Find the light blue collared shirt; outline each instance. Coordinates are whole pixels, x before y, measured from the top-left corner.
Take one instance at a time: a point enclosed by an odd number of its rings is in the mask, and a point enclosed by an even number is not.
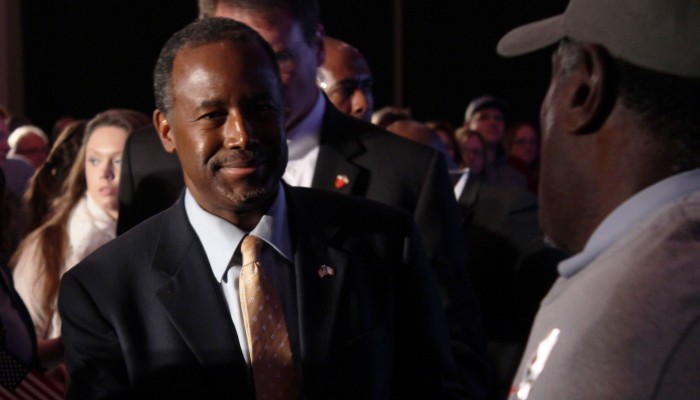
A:
[[[240,346],[246,361],[250,364],[250,357],[240,304],[238,280],[241,268],[241,260],[239,248],[241,241],[248,233],[227,221],[202,209],[187,189],[185,195],[185,210],[190,223],[194,229],[206,253],[212,272],[221,285],[238,337]],[[254,229],[249,233],[262,239],[269,246],[263,246],[260,261],[273,284],[283,303],[292,349],[298,353],[298,325],[296,307],[296,294],[293,263],[293,255],[288,222],[287,208],[283,188],[280,184],[276,199]]]
[[[656,183],[644,189],[631,197],[610,213],[596,229],[586,244],[583,251],[560,263],[558,267],[559,273],[562,277],[569,278],[579,272],[607,249],[618,239],[640,222],[654,214],[659,209],[683,198],[700,189],[700,168],[674,175]]]

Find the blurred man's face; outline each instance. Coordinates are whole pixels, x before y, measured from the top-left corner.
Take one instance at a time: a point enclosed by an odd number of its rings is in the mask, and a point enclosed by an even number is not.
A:
[[[477,110],[469,121],[468,128],[480,133],[488,145],[493,146],[501,143],[505,130],[505,119],[502,111],[497,108],[487,108],[489,107]]]
[[[330,100],[341,112],[366,121],[370,122],[373,109],[373,97],[372,90],[373,80],[371,72],[364,58],[356,50],[327,48],[327,55],[325,63],[321,66],[319,84]]]
[[[244,9],[231,8],[223,5],[218,5],[215,11],[215,16],[230,18],[242,22],[256,30],[271,46],[276,55],[280,70],[283,85],[286,123],[286,129],[294,128],[312,109],[320,92],[316,84],[316,70],[324,62],[323,39],[322,29],[320,26],[318,33],[311,43],[306,42],[301,25],[289,14],[285,12],[280,12],[272,16],[266,16],[256,12]]]

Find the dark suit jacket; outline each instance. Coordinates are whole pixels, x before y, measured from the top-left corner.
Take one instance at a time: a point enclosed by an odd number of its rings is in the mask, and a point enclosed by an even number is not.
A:
[[[311,189],[286,187],[293,246],[298,308],[302,388],[305,399],[459,398],[445,323],[434,281],[409,215],[376,203]],[[253,398],[253,389],[222,290],[212,273],[201,244],[188,221],[182,198],[172,207],[107,244],[63,276],[59,300],[68,369],[72,380],[67,397],[85,399],[108,397],[183,398]],[[335,276],[319,277],[318,268],[325,264],[335,267]]]
[[[538,201],[534,195],[516,187],[490,184],[477,177],[471,177],[459,199],[466,242],[470,257],[469,270],[482,309],[489,346],[489,358],[494,368],[494,385],[489,399],[503,399],[507,396],[539,304],[557,277],[557,265],[565,257],[561,252],[545,246],[538,220]]]
[[[470,178],[459,199],[462,215],[462,221],[470,256],[469,271],[482,307],[488,338],[517,342],[524,345],[540,301],[558,276],[556,269],[559,262],[566,256],[562,253],[544,244],[544,235],[538,221],[538,198],[525,190],[507,186],[490,184],[478,178]]]
[[[177,155],[165,152],[154,126],[150,125],[138,129],[130,134],[126,142],[123,153],[119,189],[119,216],[117,224],[117,234],[123,233],[139,223],[172,205],[178,197],[184,187],[182,172]]]
[[[429,260],[436,274],[448,320],[455,355],[464,383],[470,386],[475,399],[481,398],[487,386],[485,344],[479,310],[466,270],[466,255],[457,206],[448,174],[444,156],[438,151],[394,135],[378,127],[339,112],[330,102],[326,101],[319,152],[312,187],[370,199],[405,210],[413,216],[421,234]],[[125,150],[120,186],[120,208],[118,232],[123,232],[154,213],[153,204],[164,209],[177,198],[174,191],[167,189],[174,185],[183,186],[179,164],[176,157],[155,156],[159,152],[165,154],[156,134],[152,131],[132,133]],[[345,175],[349,182],[339,189],[335,186],[338,175]]]

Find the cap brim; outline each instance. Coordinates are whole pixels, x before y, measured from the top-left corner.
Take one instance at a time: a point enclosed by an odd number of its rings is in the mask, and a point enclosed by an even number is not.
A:
[[[565,30],[563,24],[563,15],[556,16],[521,26],[509,32],[498,42],[497,49],[497,53],[502,56],[517,56],[538,50],[553,44],[565,37]]]

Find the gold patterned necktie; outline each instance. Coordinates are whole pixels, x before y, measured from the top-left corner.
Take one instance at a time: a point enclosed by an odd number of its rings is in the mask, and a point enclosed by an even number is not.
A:
[[[259,261],[262,239],[248,234],[241,243],[242,266],[239,283],[240,300],[250,356],[257,400],[289,400],[298,398],[297,381],[282,303],[279,298]]]

